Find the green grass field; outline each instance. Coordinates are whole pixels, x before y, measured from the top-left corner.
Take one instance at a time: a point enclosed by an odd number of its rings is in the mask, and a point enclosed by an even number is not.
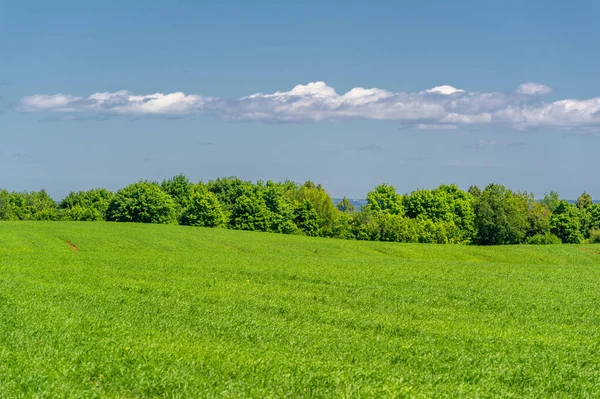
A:
[[[600,397],[600,245],[475,247],[361,242],[174,226],[97,223],[0,222],[0,398],[27,397],[339,397]]]

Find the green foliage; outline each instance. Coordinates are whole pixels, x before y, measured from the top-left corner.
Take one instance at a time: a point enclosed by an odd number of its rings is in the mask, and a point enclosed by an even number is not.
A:
[[[589,243],[596,244],[600,244],[600,229],[594,229],[590,231],[589,238]]]
[[[548,194],[545,194],[544,198],[539,202],[546,207],[552,212],[554,212],[554,211],[561,201],[559,195],[556,191],[552,191]]]
[[[222,227],[226,225],[226,219],[224,211],[215,194],[209,191],[203,186],[196,186],[191,192],[189,199],[187,201],[187,206],[182,213],[181,224],[186,225],[204,227]]]
[[[344,212],[340,212],[334,223],[332,231],[332,237],[342,239],[355,239],[354,227],[355,223],[354,213]]]
[[[593,200],[591,196],[591,195],[586,192],[584,192],[577,200],[577,206],[580,210],[584,210],[588,208],[593,205]]]
[[[547,245],[562,244],[561,239],[549,232],[543,234],[536,234],[526,239],[526,244],[535,245]]]
[[[582,201],[582,197],[580,197],[577,204],[579,211],[581,226],[581,231],[584,237],[588,238],[590,234],[591,230],[600,229],[600,204],[588,203],[588,199],[591,201],[591,196],[587,195],[589,198],[587,198]]]
[[[586,212],[588,216],[588,228],[591,229],[596,229],[600,230],[600,202],[589,207],[586,211]]]
[[[179,174],[169,179],[164,180],[160,185],[163,191],[170,195],[177,205],[179,205],[180,209],[184,209],[190,205],[193,184],[191,183],[189,179],[182,174]]]
[[[237,199],[231,211],[231,214],[229,220],[229,228],[240,230],[261,231],[265,232],[269,230],[270,225],[269,216],[269,211],[266,206],[263,199],[258,195],[247,195],[245,194]]]
[[[83,207],[78,203],[66,209],[62,217],[62,220],[69,221],[103,221],[104,218],[101,212],[97,209],[93,207]]]
[[[459,227],[455,225],[453,221],[445,222],[434,222],[431,220],[419,220],[418,231],[418,242],[422,243],[441,244],[460,244],[465,243],[463,233]]]
[[[580,214],[577,207],[565,201],[560,201],[553,213],[551,221],[551,232],[555,235],[560,238],[563,243],[568,243],[577,244],[583,241],[583,237],[581,230]]]
[[[170,224],[177,222],[176,215],[175,203],[169,194],[165,193],[158,184],[141,180],[140,182],[132,184],[118,191],[112,198],[108,206],[106,217],[108,221],[125,222],[152,223]]]
[[[228,177],[224,178],[220,178],[208,182],[207,185],[208,190],[214,193],[226,211],[230,211],[234,206],[237,200],[243,195],[248,195],[253,189],[252,184],[244,181],[236,177]]]
[[[550,233],[551,228],[550,224],[552,213],[548,208],[536,200],[533,194],[524,192],[516,192],[518,193],[513,193],[518,204],[522,214],[526,215],[528,226],[526,234],[527,238],[538,235],[545,236]]]
[[[348,213],[352,214],[356,212],[356,208],[348,198],[344,197],[336,206],[339,211],[341,212]]]
[[[113,196],[113,193],[105,189],[101,188],[86,191],[72,192],[67,195],[59,204],[59,208],[69,210],[75,208],[72,212],[66,212],[76,219],[69,219],[71,220],[100,220],[104,218],[110,202]],[[85,210],[89,209],[89,211],[84,211],[82,214],[82,209]],[[97,217],[98,213],[100,215],[99,219]],[[84,219],[79,219],[80,217]]]
[[[411,243],[419,242],[420,224],[416,219],[412,219],[399,215],[386,212],[374,212],[367,208],[356,214],[353,235],[360,240],[383,241]]]
[[[293,220],[298,229],[305,234],[309,236],[318,236],[319,230],[318,215],[312,204],[309,200],[305,200],[298,204],[294,210],[294,218]]]
[[[371,211],[377,213],[383,212],[395,215],[404,215],[403,199],[401,195],[396,192],[396,188],[386,183],[383,183],[375,188],[367,194],[367,208]]]
[[[365,240],[376,241],[380,240],[380,230],[379,223],[376,217],[378,215],[367,208],[367,207],[363,207],[354,217],[354,222],[352,228],[352,235],[358,240]]]
[[[358,213],[349,198],[345,198],[336,205],[322,186],[309,181],[301,185],[291,181],[280,183],[269,181],[250,182],[234,177],[222,178],[194,185],[182,173],[159,184],[143,181],[126,187],[115,194],[104,189],[72,192],[57,205],[45,191],[15,193],[0,189],[0,220],[97,221],[105,220],[122,222],[171,223],[207,227],[223,226],[233,229],[376,241],[491,245],[548,242],[553,242],[553,235],[557,236],[565,243],[579,243],[589,239],[592,230],[600,230],[600,204],[594,204],[590,195],[584,192],[578,199],[576,207],[560,200],[557,193],[553,191],[537,202],[531,193],[512,191],[500,185],[490,184],[483,191],[472,185],[467,193],[454,185],[442,185],[432,190],[417,190],[403,197],[390,184],[381,184],[367,194],[367,204]]]
[[[318,236],[331,236],[334,223],[339,213],[331,197],[320,184],[316,186],[312,181],[308,181],[294,191],[288,191],[287,195],[289,199],[298,203],[302,203],[305,201],[309,201],[316,212],[318,217],[318,223],[319,227]]]
[[[11,220],[18,220],[18,218],[15,214],[12,203],[12,194],[6,190],[0,190],[0,220],[6,221]]]
[[[0,191],[0,220],[59,220],[59,215],[57,209],[57,205],[53,199],[48,195],[44,189],[36,192],[22,192],[18,193],[14,192],[11,193],[5,190]]]
[[[478,198],[481,194],[482,193],[480,188],[476,185],[473,185],[469,187],[468,192],[470,194],[475,198]]]
[[[469,243],[474,238],[475,232],[475,216],[472,195],[459,189],[456,185],[442,185],[433,190],[418,190],[405,197],[403,201],[407,216],[424,221],[430,221],[434,223],[425,225],[430,226],[436,225],[441,231],[446,229],[441,227],[441,223],[451,223],[453,232],[452,242],[461,243]]]
[[[269,227],[268,231],[277,233],[290,234],[296,231],[297,227],[294,221],[295,217],[293,205],[285,195],[285,190],[283,186],[270,181],[268,181],[263,191],[262,195],[264,199],[265,205],[269,212]]]
[[[523,241],[529,228],[529,224],[527,220],[527,215],[524,211],[517,196],[503,186],[496,184],[490,184],[484,190],[481,195],[475,202],[475,209],[477,229],[477,243],[481,245],[517,244]]]
[[[379,228],[379,241],[388,241],[410,243],[419,242],[419,222],[415,220],[397,214],[393,214],[385,212],[375,214],[375,218]]]

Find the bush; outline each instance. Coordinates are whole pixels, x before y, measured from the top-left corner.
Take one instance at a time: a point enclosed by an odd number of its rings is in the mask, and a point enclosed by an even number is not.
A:
[[[600,229],[594,229],[590,231],[589,243],[600,244]]]
[[[562,240],[555,235],[551,233],[547,233],[545,234],[537,234],[531,237],[526,240],[526,244],[535,245],[547,245],[562,244]]]
[[[103,221],[104,219],[102,213],[98,209],[91,207],[83,207],[77,204],[65,210],[61,220],[70,221]]]
[[[165,224],[176,223],[176,215],[175,204],[172,198],[159,187],[161,186],[150,182],[143,181],[130,185],[118,191],[111,200],[107,212],[107,220],[121,222],[160,223]]]

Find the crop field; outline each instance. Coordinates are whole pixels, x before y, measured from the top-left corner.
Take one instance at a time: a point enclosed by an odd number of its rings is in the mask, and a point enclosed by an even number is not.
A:
[[[226,230],[154,225],[62,222],[0,222],[0,398],[25,397],[72,398],[93,397],[489,397],[600,397],[600,245],[514,246],[488,247],[362,242]]]

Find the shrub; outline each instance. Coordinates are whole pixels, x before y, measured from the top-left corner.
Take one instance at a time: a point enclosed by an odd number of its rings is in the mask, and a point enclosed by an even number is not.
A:
[[[562,244],[562,240],[555,235],[551,233],[547,233],[545,234],[537,234],[528,238],[526,241],[526,244],[535,245],[547,245]]]
[[[83,207],[77,204],[65,210],[63,215],[62,220],[71,221],[103,221],[104,219],[102,213],[98,209],[91,207]]]
[[[600,244],[600,229],[594,229],[590,231],[589,243],[591,243]]]

